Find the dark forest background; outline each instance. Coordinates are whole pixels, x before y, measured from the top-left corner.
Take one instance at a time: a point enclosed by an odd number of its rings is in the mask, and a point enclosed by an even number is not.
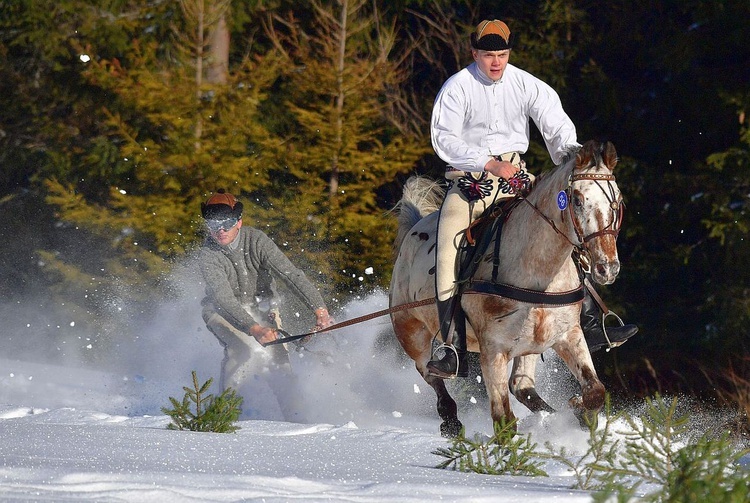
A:
[[[640,335],[618,350],[596,354],[596,364],[609,389],[628,396],[668,391],[730,400],[750,393],[750,367],[747,356],[750,315],[750,213],[750,136],[746,113],[750,104],[750,3],[745,0],[561,0],[504,2],[471,0],[276,0],[0,0],[0,289],[3,324],[0,336],[10,337],[20,306],[30,305],[53,326],[58,313],[73,310],[84,320],[77,327],[113,344],[124,330],[111,314],[112,301],[137,290],[133,300],[144,312],[175,292],[166,278],[203,240],[198,204],[220,186],[246,201],[245,222],[267,231],[333,302],[388,286],[395,221],[385,213],[399,198],[401,183],[413,172],[440,177],[443,167],[430,148],[428,124],[433,99],[445,79],[470,62],[468,34],[484,18],[504,19],[519,39],[510,61],[553,85],[578,128],[579,140],[612,140],[621,159],[616,174],[628,208],[619,244],[623,269],[617,283],[601,291],[609,306],[626,321],[640,325]],[[527,163],[538,173],[552,166],[535,130]]]

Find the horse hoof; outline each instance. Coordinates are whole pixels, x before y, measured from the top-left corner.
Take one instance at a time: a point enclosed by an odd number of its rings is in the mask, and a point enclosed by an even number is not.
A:
[[[584,405],[584,401],[582,397],[577,395],[573,397],[568,401],[573,411],[574,415],[578,421],[581,428],[585,430],[596,429],[598,425],[598,416],[599,408],[591,409],[587,409]]]
[[[440,432],[442,437],[449,438],[454,438],[459,437],[463,429],[462,423],[457,419],[453,420],[447,420],[440,424]]]
[[[597,384],[590,386],[584,388],[582,397],[583,407],[587,410],[599,410],[604,405],[606,393],[604,386],[598,382]]]
[[[528,408],[533,413],[544,411],[551,413],[557,412],[543,399],[542,399],[534,388],[527,388],[514,391],[515,398]]]

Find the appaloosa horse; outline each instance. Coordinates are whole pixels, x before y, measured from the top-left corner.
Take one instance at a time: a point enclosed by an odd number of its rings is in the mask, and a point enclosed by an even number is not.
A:
[[[620,271],[616,242],[622,214],[622,198],[613,173],[617,158],[614,146],[591,141],[585,144],[573,159],[538,177],[532,190],[506,217],[497,254],[492,243],[482,256],[477,269],[462,295],[461,304],[466,316],[468,350],[480,353],[481,370],[490,401],[492,419],[497,422],[514,419],[509,400],[509,385],[519,400],[532,410],[551,409],[534,390],[534,373],[537,355],[552,347],[561,358],[581,385],[579,405],[588,411],[596,411],[603,405],[605,390],[596,373],[580,324],[582,277],[572,255],[575,250],[596,284],[611,284]],[[406,184],[397,208],[399,227],[393,250],[397,253],[390,289],[390,307],[435,297],[434,275],[437,217],[443,191],[435,182],[421,177],[411,177]],[[443,421],[440,428],[443,436],[457,436],[463,426],[457,416],[457,405],[448,392],[443,380],[428,374],[426,364],[430,360],[438,328],[437,309],[433,304],[392,312],[391,319],[398,340],[425,380],[436,391],[438,413]],[[533,299],[516,300],[515,291],[529,292]],[[493,284],[506,285],[500,294],[492,290]],[[509,379],[508,364],[514,358],[515,362]],[[565,303],[556,302],[555,297],[567,299]]]

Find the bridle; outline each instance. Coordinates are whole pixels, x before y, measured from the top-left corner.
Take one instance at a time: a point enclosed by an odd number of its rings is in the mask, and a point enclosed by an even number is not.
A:
[[[558,194],[558,205],[564,222],[566,211],[569,215],[578,243],[574,243],[567,235],[557,227],[552,219],[547,216],[532,203],[523,198],[543,219],[549,223],[554,230],[568,241],[575,248],[575,253],[584,273],[590,273],[590,252],[588,246],[589,241],[599,237],[610,235],[617,239],[622,223],[624,211],[624,203],[621,196],[617,196],[613,183],[616,179],[614,174],[588,173],[581,173],[575,174],[571,173],[568,179],[567,187]],[[581,225],[574,212],[572,195],[574,183],[579,181],[593,181],[602,191],[607,199],[612,213],[612,218],[603,228],[584,236]]]
[[[588,242],[596,238],[611,235],[616,240],[619,234],[624,214],[624,203],[621,196],[617,195],[612,183],[616,181],[614,174],[588,173],[571,174],[566,191],[568,202],[568,212],[579,244],[574,246],[579,264],[584,273],[590,273],[591,263]],[[584,236],[580,223],[575,215],[571,198],[573,185],[577,181],[593,181],[604,194],[608,201],[612,216],[609,222],[601,229]]]
[[[586,180],[595,182],[605,195],[609,203],[609,206],[612,211],[612,219],[603,229],[584,236],[579,223],[575,216],[572,203],[568,205],[570,216],[578,239],[583,246],[592,239],[605,235],[613,235],[615,239],[618,237],[623,218],[624,208],[624,204],[621,196],[617,197],[615,190],[612,184],[616,180],[613,174],[584,173],[580,174],[571,175],[569,183],[566,189],[569,201],[571,200],[572,184],[577,181]],[[606,182],[606,190],[604,185],[599,182]]]

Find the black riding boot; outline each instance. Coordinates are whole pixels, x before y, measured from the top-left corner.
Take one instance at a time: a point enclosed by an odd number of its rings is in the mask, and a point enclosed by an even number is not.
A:
[[[609,347],[613,348],[621,345],[628,339],[638,332],[638,326],[631,324],[620,326],[607,327],[605,333],[602,316],[603,312],[591,296],[589,290],[584,288],[585,295],[583,301],[580,320],[585,339],[589,348],[589,352],[592,353],[602,348]]]
[[[466,337],[465,322],[457,320],[452,345],[446,347],[444,356],[438,360],[431,360],[427,365],[428,372],[432,375],[445,379],[450,379],[456,377],[468,377],[468,364],[466,346]],[[454,296],[445,301],[437,300],[437,306],[440,323],[440,331],[444,342],[448,339],[453,320],[458,296]]]

